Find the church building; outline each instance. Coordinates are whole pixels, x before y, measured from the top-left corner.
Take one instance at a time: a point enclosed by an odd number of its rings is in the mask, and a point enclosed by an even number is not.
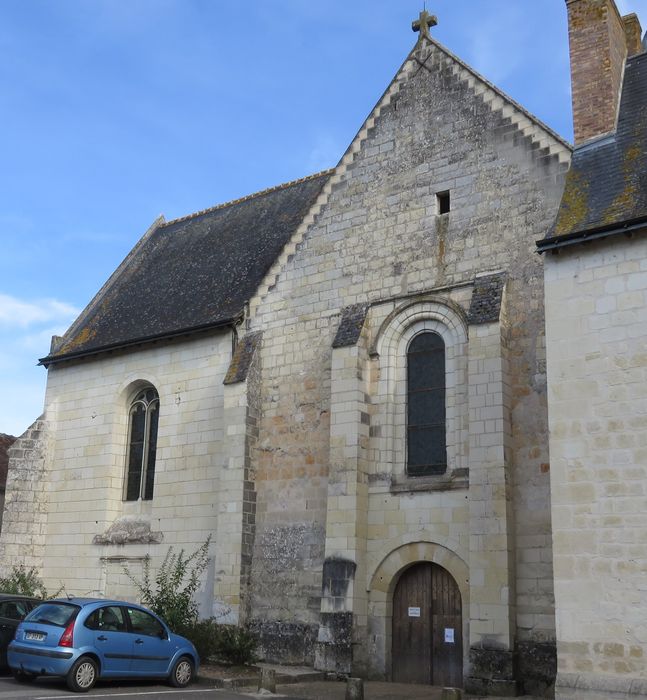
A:
[[[137,574],[148,555],[157,567],[170,547],[193,551],[211,535],[210,565],[200,588],[200,614],[249,627],[258,635],[260,658],[371,678],[459,687],[491,696],[549,692],[558,677],[558,693],[585,688],[647,688],[647,619],[626,632],[636,601],[645,617],[646,450],[642,432],[647,420],[644,398],[647,250],[640,236],[647,223],[647,60],[636,15],[621,18],[613,0],[568,0],[577,146],[571,145],[433,38],[434,16],[421,12],[415,45],[335,168],[174,220],[157,219],[63,337],[55,337],[43,364],[49,373],[43,414],[12,447],[0,548],[1,564],[36,566],[48,586],[76,594],[133,599],[137,594],[123,567]]]

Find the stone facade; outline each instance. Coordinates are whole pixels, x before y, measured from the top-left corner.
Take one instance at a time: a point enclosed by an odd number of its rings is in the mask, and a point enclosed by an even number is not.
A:
[[[259,653],[267,660],[312,664],[331,672],[390,679],[393,659],[393,594],[403,571],[424,561],[443,568],[453,577],[461,597],[461,630],[450,630],[461,642],[465,686],[480,693],[512,695],[519,690],[545,691],[553,682],[555,645],[542,261],[534,249],[555,218],[571,153],[567,144],[434,41],[422,36],[334,171],[313,195],[315,201],[254,293],[237,328],[214,330],[64,361],[50,367],[44,416],[15,447],[7,530],[0,542],[3,563],[18,562],[26,552],[52,588],[64,582],[68,591],[137,597],[122,567],[138,572],[147,554],[157,566],[169,545],[193,549],[212,534],[212,563],[201,592],[202,613],[249,624],[259,635]],[[415,477],[407,473],[407,347],[423,331],[439,335],[445,347],[446,473]],[[154,500],[123,501],[129,401],[144,384],[154,386],[161,399]]]
[[[643,239],[601,242],[564,251],[545,260],[549,376],[552,498],[555,550],[555,591],[560,612],[558,622],[560,684],[565,698],[588,687],[603,693],[605,697],[644,697],[647,690],[647,638],[643,612],[646,606],[644,581],[645,559],[644,535],[647,530],[645,503],[645,425],[647,421],[644,392],[647,357],[645,336],[647,299],[647,242]]]
[[[647,698],[647,637],[644,575],[647,564],[645,498],[646,468],[644,378],[647,365],[646,303],[647,299],[647,190],[644,177],[647,167],[647,53],[639,41],[641,26],[635,14],[621,18],[613,0],[568,0],[574,104],[584,108],[574,110],[576,146],[555,225],[538,245],[544,259],[553,542],[558,670],[556,688],[557,698]],[[579,143],[587,135],[601,138]]]
[[[554,641],[541,262],[534,252],[534,240],[546,230],[555,214],[569,151],[546,130],[540,133],[544,148],[522,130],[525,119],[440,47],[422,43],[412,55],[348,151],[332,180],[331,191],[307,233],[294,241],[294,252],[270,274],[266,292],[252,301],[251,329],[263,329],[263,378],[261,424],[256,473],[258,519],[252,582],[252,613],[269,642],[280,626],[312,641],[317,665],[328,670],[390,677],[391,596],[399,573],[416,560],[438,561],[452,571],[463,593],[466,672],[480,690],[514,687],[514,652]],[[437,331],[445,340],[447,351],[447,402],[448,470],[446,477],[410,478],[405,474],[404,354],[408,341],[423,328]],[[504,309],[484,325],[470,325],[467,319],[476,279],[494,271],[507,273]],[[366,303],[367,315],[356,343],[332,349],[345,308]],[[451,191],[451,213],[437,214],[437,192]],[[305,661],[312,661],[312,649],[294,640]]]
[[[125,563],[135,574],[148,554],[156,566],[170,546],[193,550],[211,534],[215,538],[233,514],[218,497],[230,473],[226,458],[222,379],[231,357],[231,334],[222,334],[95,359],[49,370],[44,416],[12,447],[1,561],[37,565],[49,590],[64,588],[79,595],[123,595]],[[144,381],[157,389],[161,400],[154,501],[122,501],[129,401]],[[212,614],[214,578],[224,573],[212,571],[209,578],[211,589],[200,592],[203,612]],[[227,591],[220,602],[237,611],[238,600]],[[220,546],[221,570],[233,565]]]

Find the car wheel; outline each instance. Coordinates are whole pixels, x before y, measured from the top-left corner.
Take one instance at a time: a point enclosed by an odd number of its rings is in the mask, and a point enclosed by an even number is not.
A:
[[[66,680],[68,688],[75,692],[87,692],[95,685],[98,673],[98,668],[97,664],[91,657],[83,656],[78,659],[73,665],[67,675]]]
[[[182,688],[187,686],[192,682],[194,674],[194,667],[192,661],[187,657],[181,657],[174,665],[169,678],[170,683],[172,686]]]
[[[13,670],[12,668],[12,673],[15,680],[21,683],[28,683],[32,682],[36,679],[37,675],[32,673],[25,672],[20,670]]]

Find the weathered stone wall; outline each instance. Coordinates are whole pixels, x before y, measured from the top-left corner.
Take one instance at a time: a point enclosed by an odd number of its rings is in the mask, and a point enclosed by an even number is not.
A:
[[[2,532],[0,539],[0,559],[3,575],[7,575],[12,566],[23,565],[41,571],[44,548],[49,500],[47,479],[49,462],[52,450],[53,430],[56,424],[56,408],[53,404],[47,413],[36,420],[8,450],[9,461],[5,497]]]
[[[256,509],[256,496],[253,467],[251,456],[258,439],[258,425],[260,406],[260,351],[261,333],[247,335],[237,346],[225,380],[224,393],[225,425],[223,451],[223,470],[220,478],[218,526],[219,532],[227,533],[219,544],[216,560],[215,608],[220,621],[229,623],[246,622],[249,615],[249,583],[255,535]]]
[[[406,304],[409,296],[430,292],[467,311],[474,277],[482,272],[507,271],[507,374],[511,428],[508,447],[512,534],[517,556],[511,567],[516,579],[516,615],[513,637],[539,642],[554,638],[552,586],[541,261],[534,251],[534,240],[544,235],[554,216],[568,157],[564,147],[543,131],[551,152],[521,132],[520,122],[530,123],[437,48],[423,43],[390,89],[388,102],[374,113],[333,180],[332,194],[296,251],[284,260],[266,295],[252,303],[252,327],[264,330],[262,410],[256,472],[258,495],[257,529],[252,588],[252,613],[258,627],[300,634],[318,627],[326,521],[357,507],[368,508],[368,530],[352,537],[367,540],[363,557],[369,556],[375,568],[391,549],[415,541],[448,542],[452,552],[468,560],[467,481],[461,489],[392,489],[404,471],[402,445],[384,451],[382,442],[398,429],[377,396],[384,359],[371,359],[372,386],[366,399],[369,440],[357,433],[366,457],[366,473],[354,481],[370,480],[368,501],[342,488],[332,509],[329,482],[333,436],[342,436],[350,450],[348,457],[362,463],[351,435],[341,435],[330,425],[332,349],[341,309],[356,303],[373,303],[366,328],[373,339],[389,312]],[[449,439],[454,446],[450,472],[467,467],[466,394],[458,392]],[[365,603],[356,600],[355,627],[370,629]],[[438,216],[436,193],[451,192],[451,213]],[[296,639],[294,659],[313,660],[309,643]],[[326,543],[326,557],[351,545]],[[388,642],[383,641],[379,663],[384,667]],[[369,567],[354,558],[359,570],[370,577]],[[368,580],[356,581],[354,591],[367,589]],[[367,648],[366,632],[355,641]],[[484,430],[500,431],[502,426],[484,426]]]
[[[647,475],[645,378],[647,371],[647,240],[644,235],[631,239],[617,237],[601,242],[563,249],[558,256],[547,255],[545,261],[549,385],[551,476],[559,677],[558,697],[647,697],[647,595],[645,585],[647,516],[645,483]]]
[[[147,553],[152,556],[154,568],[170,546],[192,550],[204,542],[208,535],[215,535],[213,551],[219,547],[217,524],[219,484],[223,471],[223,380],[231,355],[231,333],[221,333],[58,366],[49,369],[46,399],[48,430],[45,421],[38,421],[13,449],[7,493],[6,527],[2,531],[3,563],[31,562],[42,572],[46,586],[54,590],[64,583],[67,593],[80,595],[101,593],[133,595],[122,573],[123,562],[136,571]],[[160,412],[153,500],[128,502],[122,500],[127,443],[129,403],[142,382],[153,384],[160,396]],[[212,589],[203,591],[202,611],[211,615]]]

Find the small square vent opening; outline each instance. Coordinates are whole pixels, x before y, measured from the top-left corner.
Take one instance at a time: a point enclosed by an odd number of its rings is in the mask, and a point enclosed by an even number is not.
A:
[[[440,192],[436,194],[437,200],[437,210],[438,214],[447,214],[450,210],[450,194],[449,190],[444,192]]]

